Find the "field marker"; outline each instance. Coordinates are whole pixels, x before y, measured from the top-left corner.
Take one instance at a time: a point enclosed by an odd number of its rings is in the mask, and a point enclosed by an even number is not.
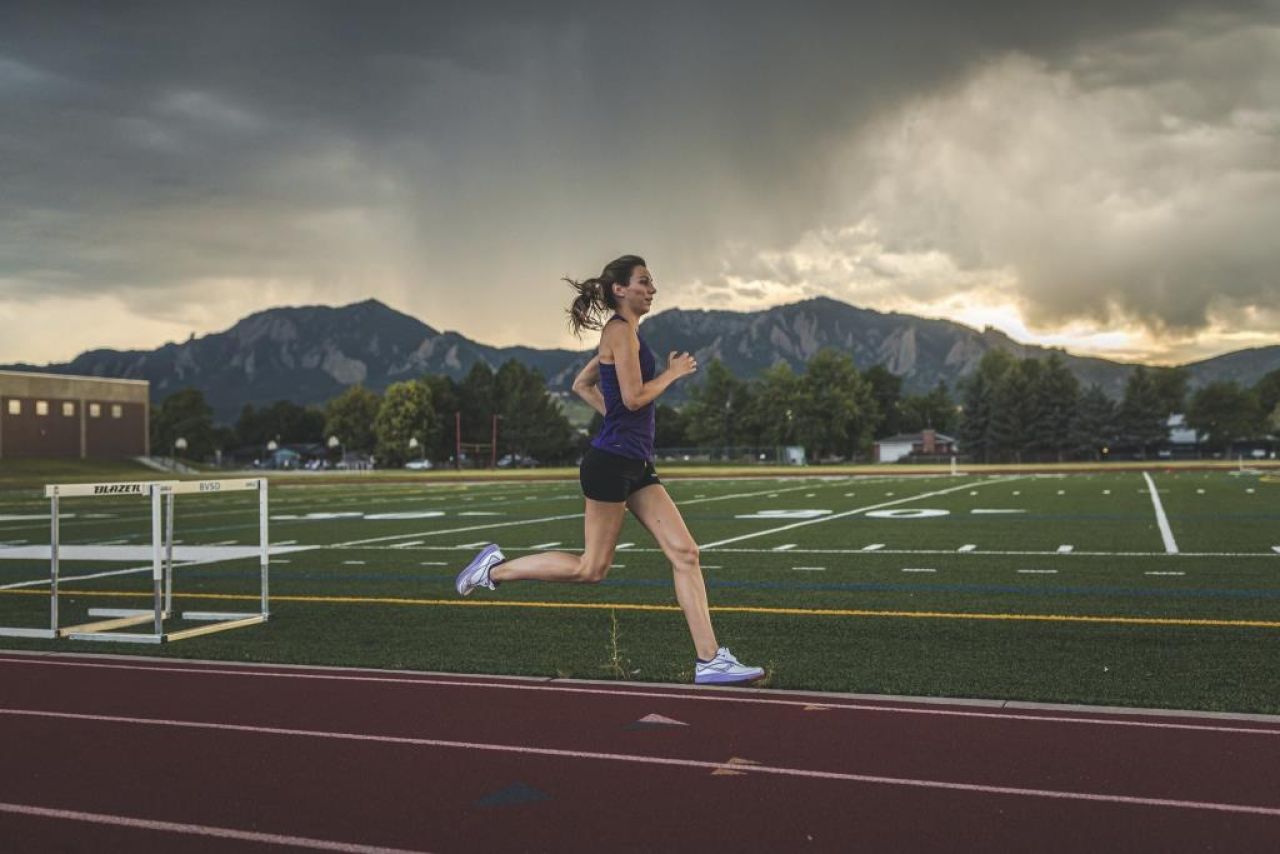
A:
[[[891,492],[886,492],[885,495],[886,497],[890,497],[894,495],[896,493],[889,491]]]
[[[626,542],[615,545],[615,550],[620,550],[630,548],[636,544],[632,542]]]
[[[488,541],[478,541],[476,542],[456,545],[454,548],[475,548],[483,546],[488,545]]]
[[[359,560],[346,560],[341,563],[348,565],[365,565],[367,561]]]
[[[1108,489],[1103,489],[1102,494],[1106,495],[1110,495],[1112,490]]]
[[[419,565],[426,566],[444,566],[448,565],[447,562],[439,561],[425,561]]]
[[[610,567],[612,569],[616,569],[625,568],[625,564],[611,564]]]
[[[905,573],[936,573],[937,570],[933,568],[903,568],[901,571]]]
[[[871,552],[880,550],[884,548],[885,544],[881,543],[874,543],[863,547],[860,551],[867,552]]]
[[[964,553],[973,552],[976,548],[976,544],[964,544],[957,549],[957,552]]]
[[[293,545],[297,544],[298,540],[286,540],[282,541],[277,541],[270,544],[273,546],[286,546]]]
[[[1151,491],[1151,496],[1157,519],[1157,523],[1159,527],[1167,554],[1178,554],[1178,548],[1163,508],[1162,503],[1153,481],[1148,473],[1142,472]]]
[[[813,497],[817,494],[815,493],[807,493],[805,496],[806,498]]]
[[[772,529],[768,529],[721,540],[701,546],[703,550],[725,545],[747,539],[768,535],[803,526],[817,524],[851,516],[869,511],[904,503],[956,492],[970,486],[964,485],[905,497],[821,517],[817,519],[802,521]],[[984,485],[1005,482],[1009,482],[1010,478],[995,478],[979,484]]]
[[[534,550],[541,549],[547,549],[555,547],[561,545],[560,541],[554,541],[550,542],[544,543],[531,546],[529,548]]]
[[[1019,490],[1016,490],[1012,492],[1013,497],[1014,496],[1018,496],[1021,494]]]
[[[1247,494],[1253,494],[1255,493],[1255,489],[1253,488],[1248,488],[1245,490]]]
[[[1073,552],[1074,546],[1070,544],[1063,544],[1058,547],[1057,552],[1059,554],[1069,554]]]
[[[970,510],[970,514],[985,514],[989,515],[1012,514],[1022,514],[1028,512],[1024,509],[996,508],[976,508]]]
[[[219,546],[234,545],[238,544],[238,541],[233,539],[234,540],[225,540],[207,544],[211,546]],[[113,541],[116,542],[127,542],[125,541]],[[115,544],[113,543],[103,543],[106,544]]]
[[[414,546],[423,545],[425,541],[421,540],[415,540],[402,543],[393,544],[390,548],[398,548],[400,549],[413,547]]]
[[[1057,493],[1057,495],[1065,495],[1065,490],[1058,490]]]
[[[457,514],[459,516],[467,516],[471,517],[478,516],[499,516],[504,515],[500,512],[488,511],[464,511]]]
[[[791,570],[798,571],[825,571],[826,567],[816,566],[794,566]]]
[[[1144,575],[1163,576],[1183,576],[1187,573],[1180,571],[1146,571]]]
[[[1272,546],[1272,550],[1278,554],[1280,554],[1280,545],[1274,545],[1276,546]]]
[[[797,544],[791,543],[777,546],[772,549],[772,551],[784,551],[789,550],[795,548]]]
[[[972,496],[976,496],[978,493],[975,491],[970,491],[969,495]]]
[[[1197,494],[1201,494],[1201,495],[1205,494],[1205,490],[1202,488],[1198,488],[1196,491]]]
[[[1057,574],[1058,570],[1046,569],[1020,569],[1016,572],[1024,574]]]

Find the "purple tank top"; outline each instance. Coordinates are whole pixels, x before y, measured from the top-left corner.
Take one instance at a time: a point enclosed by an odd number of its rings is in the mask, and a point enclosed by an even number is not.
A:
[[[656,405],[652,402],[636,410],[629,410],[623,401],[615,365],[601,363],[599,367],[600,375],[600,385],[606,408],[603,425],[599,433],[592,441],[592,445],[601,450],[628,458],[647,461],[652,459],[654,454],[655,420]],[[637,335],[640,345],[639,355],[642,381],[647,383],[654,378],[656,367],[655,356],[644,340]]]

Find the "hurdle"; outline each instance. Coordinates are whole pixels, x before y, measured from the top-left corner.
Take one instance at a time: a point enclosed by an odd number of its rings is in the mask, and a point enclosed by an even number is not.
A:
[[[50,501],[50,629],[20,629],[0,627],[0,635],[108,642],[159,644],[266,622],[269,618],[269,560],[268,490],[266,478],[186,481],[166,481],[46,485],[45,495]],[[90,608],[88,615],[105,619],[64,627],[59,624],[60,568],[60,505],[63,498],[122,496],[148,497],[151,507],[151,547],[152,607],[148,609]],[[175,496],[185,494],[217,494],[256,490],[259,501],[259,609],[253,612],[187,611],[180,614],[182,620],[206,624],[166,632],[165,621],[173,618],[173,563]],[[117,630],[147,624],[152,624],[151,632],[122,632]]]

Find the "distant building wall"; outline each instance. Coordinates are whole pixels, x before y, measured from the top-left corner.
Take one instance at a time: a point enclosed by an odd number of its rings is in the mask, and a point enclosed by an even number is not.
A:
[[[144,381],[121,380],[0,371],[0,459],[26,457],[119,458],[149,454],[149,384]]]

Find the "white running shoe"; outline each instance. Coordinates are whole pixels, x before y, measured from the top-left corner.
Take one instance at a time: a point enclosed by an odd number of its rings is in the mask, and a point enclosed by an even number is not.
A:
[[[489,544],[483,548],[464,570],[457,575],[455,587],[458,593],[464,596],[468,595],[477,587],[482,586],[492,590],[496,588],[496,584],[490,577],[490,572],[493,567],[506,559],[497,544]]]
[[[764,676],[763,668],[743,665],[731,654],[728,648],[721,647],[714,658],[708,662],[697,661],[695,672],[695,684],[728,684],[754,682]]]

